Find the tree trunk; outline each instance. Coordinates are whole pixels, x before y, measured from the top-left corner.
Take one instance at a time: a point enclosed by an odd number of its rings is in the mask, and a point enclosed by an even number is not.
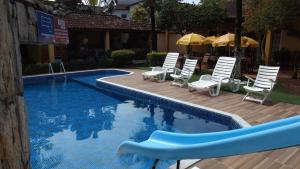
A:
[[[236,13],[235,28],[235,51],[234,55],[236,58],[237,59],[235,69],[235,76],[236,78],[240,78],[241,76],[241,31],[242,25],[241,27],[242,21],[242,0],[236,0]]]
[[[263,46],[264,40],[264,33],[259,33],[258,37],[259,43],[259,47],[257,51],[256,64],[257,67],[258,65],[262,64],[262,59],[264,55],[264,47],[263,49],[264,44]]]
[[[155,19],[155,0],[150,0],[150,13],[151,23],[151,27],[152,43],[152,51],[156,51],[157,49],[157,39]]]
[[[20,54],[16,18],[16,8],[13,0],[0,0],[0,94],[0,165],[0,169],[26,169],[30,168],[29,163],[29,150],[27,124],[27,115],[24,108],[24,102],[22,82],[21,63],[21,58]]]

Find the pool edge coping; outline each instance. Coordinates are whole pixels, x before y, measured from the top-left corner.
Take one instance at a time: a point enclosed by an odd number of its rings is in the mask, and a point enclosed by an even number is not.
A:
[[[113,70],[118,70],[128,72],[128,74],[120,75],[116,75],[107,77],[103,77],[95,80],[97,81],[108,84],[123,88],[131,90],[145,94],[151,95],[157,97],[158,97],[169,100],[175,102],[188,105],[194,107],[207,110],[210,111],[215,112],[215,113],[231,117],[234,121],[235,121],[243,128],[251,127],[251,125],[246,121],[238,115],[227,112],[220,110],[197,104],[181,100],[158,94],[149,92],[144,90],[139,89],[127,86],[113,82],[111,82],[104,79],[123,76],[128,76],[134,74],[135,72],[127,70],[121,69],[110,69]]]

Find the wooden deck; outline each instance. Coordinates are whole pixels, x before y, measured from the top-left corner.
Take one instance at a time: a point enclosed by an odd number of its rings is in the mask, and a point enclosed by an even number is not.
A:
[[[220,110],[238,115],[252,125],[288,117],[300,114],[300,106],[284,103],[275,103],[271,105],[262,105],[255,103],[242,101],[242,95],[225,92],[221,92],[220,96],[216,97],[210,97],[207,92],[194,92],[190,93],[187,89],[178,87],[170,86],[170,82],[159,83],[142,80],[141,74],[142,70],[135,70],[129,70],[135,72],[134,74],[128,76],[114,77],[106,79],[108,81],[143,90],[177,99],[182,100],[201,105]],[[300,146],[298,147],[288,148],[279,150],[253,154],[211,159],[203,160],[194,165],[202,169],[276,169],[300,169]]]

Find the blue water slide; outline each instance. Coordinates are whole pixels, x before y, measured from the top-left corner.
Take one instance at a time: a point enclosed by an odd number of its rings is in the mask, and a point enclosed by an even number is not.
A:
[[[297,116],[257,125],[252,127],[228,131],[210,133],[196,134],[187,134],[173,133],[161,131],[157,131],[153,132],[149,139],[140,143],[129,141],[125,141],[119,146],[118,153],[119,155],[124,154],[136,154],[155,159],[171,160],[194,159],[200,159],[211,158],[244,154],[264,151],[283,148],[300,145],[300,116]]]

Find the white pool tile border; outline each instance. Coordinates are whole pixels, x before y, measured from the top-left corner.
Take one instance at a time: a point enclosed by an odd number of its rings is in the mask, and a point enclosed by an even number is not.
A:
[[[97,79],[97,81],[108,84],[123,88],[150,95],[158,97],[169,100],[175,102],[185,104],[194,107],[207,110],[210,111],[220,114],[225,115],[230,117],[238,123],[242,128],[250,127],[251,125],[239,116],[235,114],[230,113],[223,111],[207,107],[202,105],[196,104],[189,102],[176,99],[158,94],[149,92],[144,90],[137,89],[132,87],[130,87],[116,83],[105,80],[105,79],[113,77],[124,76],[128,76],[134,74],[134,72],[126,70],[118,69],[113,69],[115,70],[124,71],[129,73],[130,74],[112,76],[106,77],[101,78]],[[150,81],[149,83],[151,83]]]

